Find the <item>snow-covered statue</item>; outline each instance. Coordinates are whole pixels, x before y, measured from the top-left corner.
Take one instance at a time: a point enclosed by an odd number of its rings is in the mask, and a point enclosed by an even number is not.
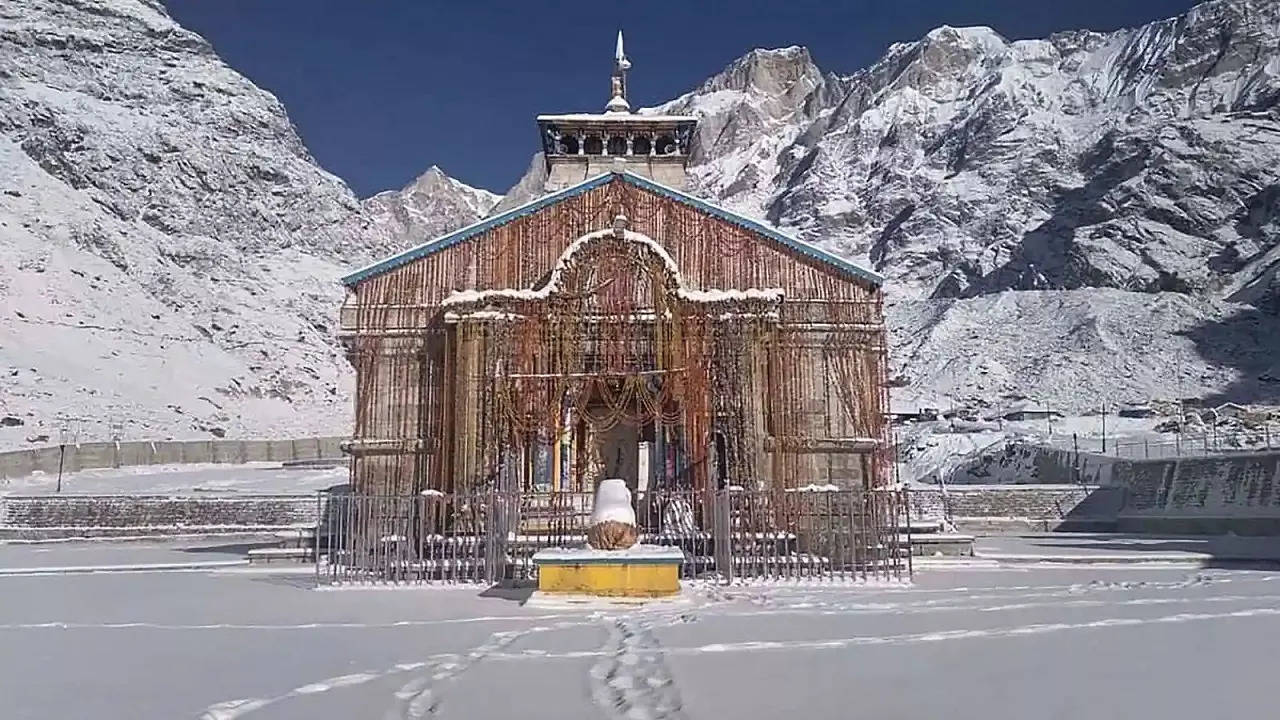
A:
[[[612,478],[601,481],[595,492],[594,505],[587,534],[588,542],[592,548],[600,550],[617,550],[629,548],[637,542],[636,516],[631,503],[631,493],[623,479]]]

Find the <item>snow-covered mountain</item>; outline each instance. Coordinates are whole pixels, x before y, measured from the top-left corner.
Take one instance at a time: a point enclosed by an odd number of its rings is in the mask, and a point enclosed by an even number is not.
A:
[[[0,4],[0,448],[59,438],[63,428],[85,439],[274,435],[348,432],[351,372],[334,339],[336,310],[343,296],[337,281],[349,268],[396,249],[419,227],[430,233],[475,220],[493,199],[431,172],[419,183],[431,189],[431,220],[417,219],[415,184],[401,198],[379,195],[367,212],[341,180],[326,172],[309,156],[278,100],[226,66],[201,37],[176,25],[157,0],[24,0]],[[442,188],[454,189],[463,201],[456,204]]]
[[[1107,287],[1145,291],[1235,291],[1228,277],[1274,244],[1273,221],[1275,161],[1279,155],[1274,114],[1280,89],[1280,5],[1262,0],[1221,0],[1199,6],[1184,16],[1113,34],[1071,32],[1040,40],[1007,41],[988,28],[938,28],[916,43],[894,45],[877,64],[848,78],[823,76],[802,48],[753,52],[690,94],[663,107],[706,116],[696,172],[703,192],[806,232],[851,255],[861,255],[894,278],[904,294],[962,298],[1007,289]]]
[[[500,196],[488,191],[472,187],[448,176],[436,166],[432,166],[424,173],[402,190],[381,192],[363,201],[363,207],[381,237],[388,238],[393,245],[400,248],[412,246],[483,218],[500,201]]]
[[[803,48],[753,51],[693,91],[660,108],[702,117],[692,170],[695,192],[778,224],[845,256],[871,264],[889,277],[897,402],[1001,404],[1032,396],[1064,409],[1175,394],[1270,399],[1280,396],[1280,279],[1280,6],[1269,0],[1213,0],[1182,16],[1115,33],[1065,32],[1043,40],[1010,41],[985,28],[940,28],[915,42],[893,45],[875,65],[848,76],[821,71]],[[502,201],[430,170],[407,188],[361,201],[310,157],[276,99],[224,65],[203,39],[173,23],[157,0],[27,0],[0,4],[0,446],[18,445],[68,426],[86,437],[151,437],[346,432],[351,372],[334,344],[334,315],[342,294],[335,280],[349,268],[516,203],[540,188],[541,160]]]
[[[846,77],[820,71],[804,48],[753,51],[688,94],[655,109],[701,116],[692,170],[697,193],[779,224],[839,254],[870,264],[889,277],[894,362],[900,374],[895,401],[936,403],[952,393],[963,403],[1002,404],[1033,395],[1064,409],[1082,410],[1102,402],[1184,394],[1262,399],[1280,397],[1269,370],[1280,356],[1280,278],[1280,4],[1270,0],[1214,0],[1177,17],[1114,33],[1064,32],[1043,40],[1007,40],[988,28],[938,28],[916,42],[895,44],[872,66]]]

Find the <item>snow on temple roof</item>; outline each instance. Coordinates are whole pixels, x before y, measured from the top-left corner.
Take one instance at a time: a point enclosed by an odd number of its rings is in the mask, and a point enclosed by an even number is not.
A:
[[[541,287],[534,289],[508,288],[480,290],[473,289],[455,290],[442,300],[441,305],[445,307],[486,303],[505,300],[516,301],[531,301],[544,300],[562,291],[562,276],[573,257],[590,242],[603,238],[617,236],[618,230],[609,228],[588,233],[578,238],[563,251],[547,282]],[[627,241],[643,245],[660,258],[677,283],[675,290],[677,297],[690,302],[705,303],[756,301],[775,303],[782,301],[785,292],[778,288],[718,289],[691,289],[684,287],[678,265],[662,245],[646,235],[631,231],[622,231],[622,236]]]
[[[354,271],[340,280],[345,286],[352,287],[361,282],[463,242],[499,226],[540,211],[545,208],[607,184],[615,179],[666,197],[699,210],[719,219],[768,238],[799,254],[876,285],[883,284],[883,276],[761,222],[728,210],[651,180],[626,171],[614,171],[604,173],[485,219]]]

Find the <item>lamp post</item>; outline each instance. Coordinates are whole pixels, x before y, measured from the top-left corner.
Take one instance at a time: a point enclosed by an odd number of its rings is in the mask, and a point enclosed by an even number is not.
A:
[[[1102,453],[1106,454],[1106,427],[1105,423],[1106,419],[1106,402],[1104,401],[1101,405],[1101,417]]]

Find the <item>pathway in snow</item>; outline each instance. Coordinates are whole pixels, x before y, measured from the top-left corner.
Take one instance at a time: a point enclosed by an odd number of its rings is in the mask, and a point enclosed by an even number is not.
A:
[[[682,701],[670,669],[666,664],[662,649],[652,631],[652,625],[659,620],[638,615],[630,617],[618,617],[613,620],[608,644],[590,672],[593,701],[605,712],[607,717],[628,720],[672,720],[685,717],[681,711]],[[665,617],[666,624],[692,620],[693,615],[683,613]]]
[[[269,720],[365,717],[384,720],[489,717],[518,705],[525,718],[636,720],[810,716],[934,717],[954,713],[983,717],[1050,716],[1114,706],[1113,716],[1205,717],[1203,686],[1213,686],[1224,717],[1262,716],[1270,701],[1263,692],[1273,637],[1280,629],[1280,572],[1107,566],[922,570],[914,586],[694,588],[685,604],[632,609],[533,609],[461,588],[318,593],[289,577],[243,572],[0,578],[0,660],[10,657],[0,683],[10,717],[183,717],[207,720]],[[1061,687],[1089,687],[1087,695],[1062,695]],[[1125,690],[1137,681],[1147,690],[1139,697]],[[145,684],[130,668],[148,667]],[[39,655],[45,661],[35,665],[16,660]],[[156,664],[157,656],[183,660]]]

